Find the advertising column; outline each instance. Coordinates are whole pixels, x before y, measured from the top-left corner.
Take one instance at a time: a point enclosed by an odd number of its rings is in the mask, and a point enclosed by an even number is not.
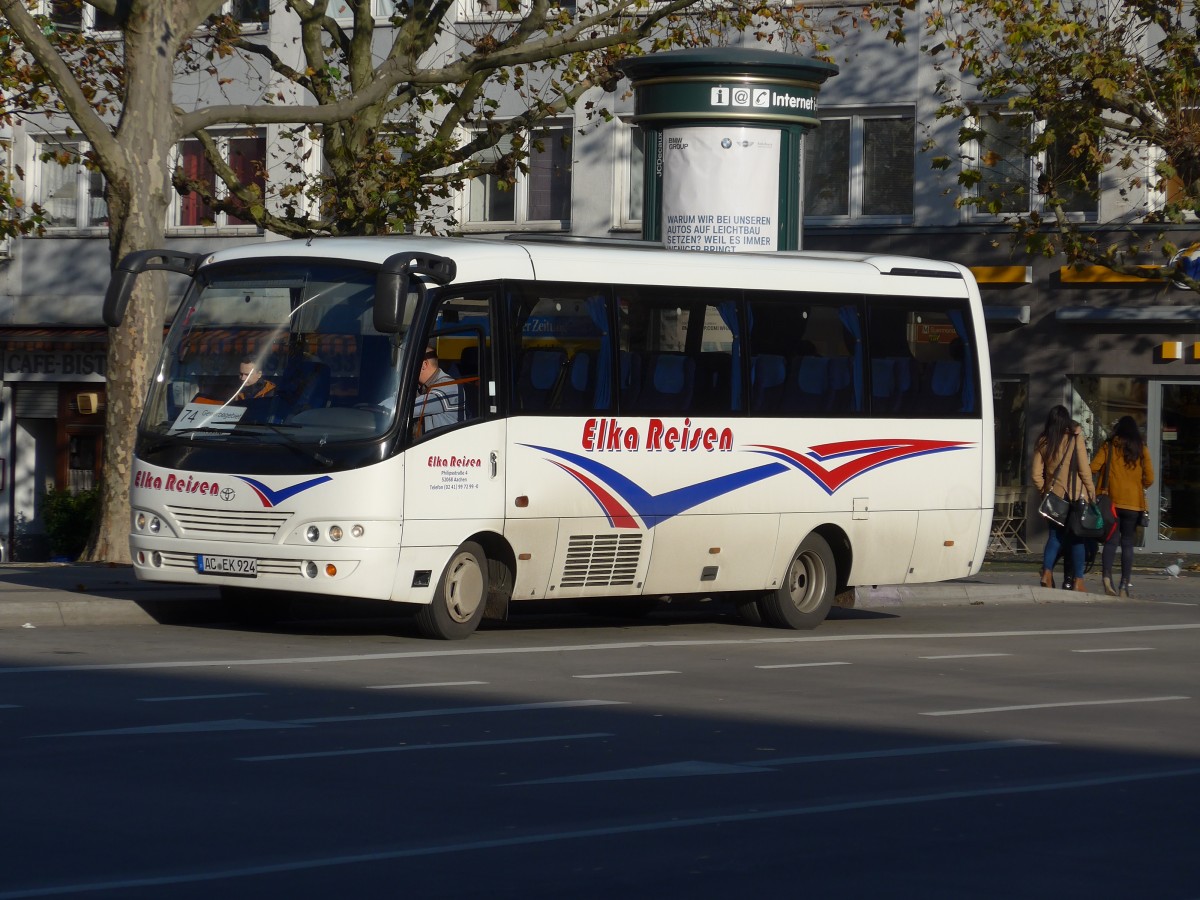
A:
[[[800,230],[800,165],[803,133],[818,126],[816,97],[821,84],[839,70],[833,64],[757,49],[722,48],[668,52],[624,61],[621,65],[636,94],[634,122],[646,130],[643,219],[643,238],[680,250],[727,252],[798,249]]]

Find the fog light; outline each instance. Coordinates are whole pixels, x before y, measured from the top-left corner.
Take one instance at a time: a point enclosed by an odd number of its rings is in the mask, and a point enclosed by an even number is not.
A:
[[[156,534],[160,531],[161,523],[158,517],[154,517],[150,520],[149,527],[149,532]]]
[[[153,567],[161,567],[163,560],[161,553],[156,551],[152,555],[151,560]]]
[[[365,529],[361,524],[357,524],[352,527],[351,532],[352,537],[356,538],[360,538],[364,535]]]
[[[310,542],[315,542],[319,540],[320,535],[319,528],[313,524],[307,527],[305,535],[307,540]]]
[[[325,565],[325,574],[330,577],[336,576],[337,570],[335,565],[331,563]]]
[[[334,525],[329,528],[328,535],[330,540],[336,542],[341,540],[343,536],[343,529],[338,525]]]
[[[316,578],[318,574],[318,568],[315,562],[311,561],[306,561],[304,565],[305,567],[305,573],[308,578]]]
[[[145,529],[146,523],[146,517],[144,513],[138,513],[135,520],[135,528],[140,531]]]

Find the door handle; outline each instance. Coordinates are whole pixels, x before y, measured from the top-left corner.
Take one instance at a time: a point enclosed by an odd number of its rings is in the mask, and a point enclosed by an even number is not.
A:
[[[492,450],[490,457],[491,476],[493,479],[497,477],[498,469],[498,453]]]

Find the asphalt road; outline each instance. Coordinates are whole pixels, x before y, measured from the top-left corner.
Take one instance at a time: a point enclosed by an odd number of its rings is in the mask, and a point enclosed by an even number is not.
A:
[[[404,622],[312,620],[264,630],[212,626],[45,628],[0,633],[0,759],[5,777],[0,900],[21,897],[414,897],[418,898],[651,897],[1190,898],[1200,880],[1194,812],[1200,802],[1200,604],[1145,602],[917,607],[888,611],[841,611],[811,634],[752,628],[713,610],[669,611],[643,621],[532,615],[457,643],[422,642]]]

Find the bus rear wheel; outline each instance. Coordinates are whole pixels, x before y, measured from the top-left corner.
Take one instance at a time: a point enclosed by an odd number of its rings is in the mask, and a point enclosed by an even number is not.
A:
[[[836,565],[833,554],[827,542],[819,535],[814,533],[807,536],[793,555],[786,570],[783,582],[779,588],[760,597],[758,605],[765,621],[772,626],[796,630],[808,630],[817,627],[826,617],[832,604],[836,587]]]
[[[482,547],[477,543],[469,541],[461,545],[453,554],[438,582],[432,603],[418,607],[415,618],[419,629],[423,635],[429,638],[444,640],[465,639],[476,630],[484,614],[488,593],[488,562]]]

